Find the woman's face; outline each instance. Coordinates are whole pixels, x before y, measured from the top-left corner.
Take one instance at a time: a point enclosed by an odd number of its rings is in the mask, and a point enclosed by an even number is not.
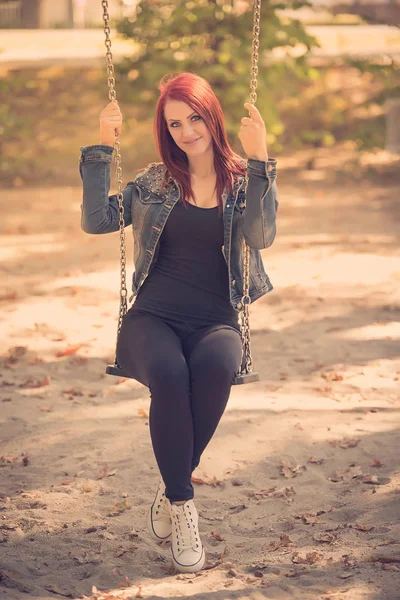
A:
[[[169,99],[166,102],[164,114],[168,129],[177,146],[189,156],[196,156],[205,152],[209,147],[212,142],[212,137],[205,123],[199,114],[195,111],[186,103],[178,100]]]

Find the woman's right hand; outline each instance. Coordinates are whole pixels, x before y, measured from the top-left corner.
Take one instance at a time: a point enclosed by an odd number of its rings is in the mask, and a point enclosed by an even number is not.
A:
[[[102,111],[99,118],[100,126],[100,143],[105,145],[114,146],[115,142],[115,130],[117,131],[118,135],[121,134],[123,117],[116,99],[107,105]]]

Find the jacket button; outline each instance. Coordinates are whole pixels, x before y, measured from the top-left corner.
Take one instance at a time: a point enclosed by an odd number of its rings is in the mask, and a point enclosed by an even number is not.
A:
[[[226,204],[226,207],[229,208],[230,206],[230,204]]]
[[[236,282],[237,281],[233,279],[231,282],[231,285],[234,286]]]
[[[243,306],[242,303],[243,302],[239,302],[236,307],[240,310],[241,310]]]
[[[274,167],[273,166],[272,164],[269,164],[267,168],[267,171],[272,171]]]

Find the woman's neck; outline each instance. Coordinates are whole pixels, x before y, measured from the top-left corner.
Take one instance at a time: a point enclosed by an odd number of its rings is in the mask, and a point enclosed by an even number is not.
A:
[[[204,180],[211,177],[215,176],[214,159],[214,155],[211,147],[210,149],[212,151],[207,151],[200,155],[191,157],[188,157],[189,163],[189,172],[194,179],[200,180]]]

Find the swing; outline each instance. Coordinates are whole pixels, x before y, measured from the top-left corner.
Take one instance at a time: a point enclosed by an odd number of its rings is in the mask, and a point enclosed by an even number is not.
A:
[[[253,370],[250,342],[249,305],[251,301],[249,294],[250,264],[250,248],[244,241],[243,264],[243,295],[241,301],[242,308],[240,312],[240,324],[242,347],[242,361],[241,366],[233,381],[233,385],[244,384],[259,381],[259,374]],[[121,159],[119,138],[116,130],[116,138],[114,147],[115,153],[117,189],[119,208],[120,242],[120,302],[117,335],[117,341],[120,332],[123,318],[127,312],[126,263],[124,212],[123,205]],[[258,69],[258,56],[260,25],[261,0],[254,0],[254,18],[252,48],[251,88],[250,103],[255,104],[257,97],[256,93]],[[108,78],[109,96],[110,102],[116,99],[114,71],[112,60],[108,5],[108,0],[102,0],[103,14]],[[114,364],[106,366],[106,374],[127,378],[134,378],[119,366],[115,355]]]

